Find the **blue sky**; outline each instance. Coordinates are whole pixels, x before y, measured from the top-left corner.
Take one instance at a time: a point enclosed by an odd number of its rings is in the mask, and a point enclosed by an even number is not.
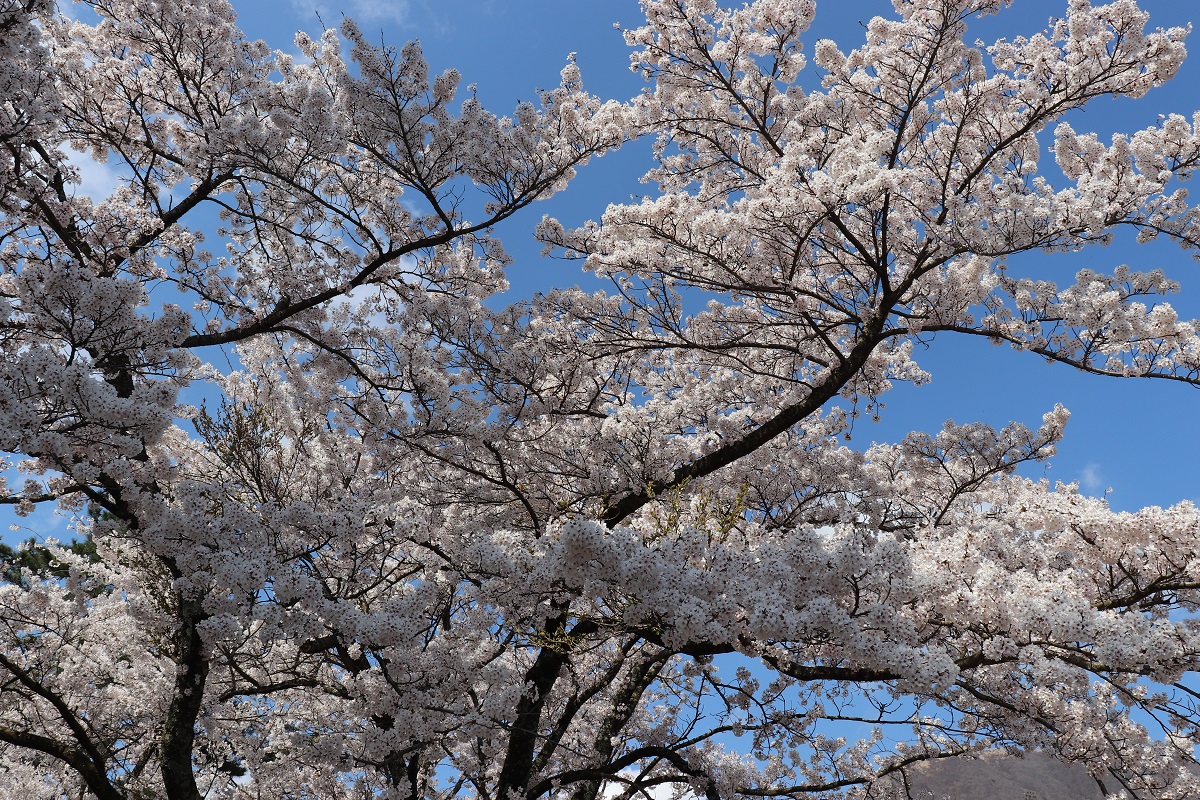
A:
[[[1200,420],[1200,390],[1176,382],[1117,380],[1091,376],[986,342],[942,337],[917,357],[934,379],[922,388],[899,386],[886,395],[882,422],[858,421],[852,446],[895,440],[914,429],[936,431],[948,417],[960,423],[979,419],[999,427],[1014,419],[1035,428],[1044,412],[1060,401],[1073,412],[1066,439],[1050,465],[1033,465],[1025,474],[1079,483],[1092,495],[1111,488],[1110,503],[1119,510],[1200,499]],[[643,89],[642,80],[628,71],[628,51],[613,23],[632,28],[642,21],[636,0],[260,0],[233,2],[248,35],[263,38],[274,48],[293,50],[292,36],[300,28],[316,35],[323,24],[335,28],[344,12],[356,18],[364,30],[392,45],[419,38],[434,73],[453,66],[461,71],[465,84],[474,83],[485,106],[505,114],[520,100],[533,99],[536,88],[555,86],[568,53],[575,52],[588,89],[604,98],[626,99]],[[648,143],[641,142],[589,164],[566,192],[526,209],[498,230],[515,260],[510,272],[512,301],[544,288],[588,282],[577,264],[542,258],[531,231],[546,212],[572,225],[601,216],[606,206],[651,191],[637,179],[650,164]],[[1070,255],[1032,255],[1010,261],[1010,272],[1067,282],[1083,266],[1105,273],[1123,262],[1136,269],[1163,268],[1184,290],[1170,300],[1184,318],[1200,317],[1200,266],[1187,254],[1165,240],[1139,247],[1127,236],[1110,246]],[[1143,99],[1103,100],[1069,119],[1077,131],[1097,131],[1105,141],[1112,132],[1153,125],[1159,114],[1181,113],[1189,117],[1200,105],[1200,33],[1196,35],[1191,56],[1176,79]],[[818,0],[816,21],[805,42],[829,37],[847,51],[861,41],[863,24],[874,14],[892,12],[888,0]],[[1050,15],[1064,12],[1067,0],[1017,0],[1014,9],[976,24],[971,33],[986,40],[1040,31]],[[1142,0],[1140,5],[1151,13],[1151,27],[1185,24],[1200,14],[1200,6],[1189,0]],[[48,508],[19,523],[39,533],[65,537],[65,520],[53,520]],[[0,509],[0,523],[12,521],[9,511]],[[0,531],[5,540],[29,534]],[[103,183],[93,168],[86,174]]]

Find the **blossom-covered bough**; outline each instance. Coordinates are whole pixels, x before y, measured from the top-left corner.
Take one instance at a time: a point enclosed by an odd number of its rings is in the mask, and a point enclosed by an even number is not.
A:
[[[626,105],[588,96],[571,62],[559,87],[499,118],[459,92],[455,71],[431,78],[418,46],[375,47],[350,21],[288,55],[244,39],[222,1],[94,0],[95,25],[65,19],[45,0],[0,0],[0,448],[29,478],[2,498],[23,514],[51,502],[74,514],[89,544],[8,555],[0,597],[0,795],[30,798],[628,798],[688,794],[716,798],[893,798],[917,761],[996,748],[1041,749],[1087,767],[1108,793],[1162,800],[1200,796],[1194,748],[1200,740],[1200,516],[1191,504],[1121,514],[1071,488],[1026,480],[1013,470],[1052,455],[1068,414],[1053,408],[1038,428],[956,425],[857,452],[844,445],[849,406],[873,408],[894,381],[923,382],[912,344],[955,334],[984,336],[1095,374],[1200,382],[1200,337],[1160,297],[1176,288],[1161,272],[1081,272],[1071,286],[1009,275],[1006,256],[1103,244],[1122,226],[1196,250],[1200,226],[1180,184],[1200,162],[1196,124],[1179,116],[1105,144],[1061,119],[1101,95],[1139,96],[1177,72],[1186,30],[1151,31],[1133,0],[1098,6],[1074,0],[1046,32],[985,47],[963,43],[968,19],[1006,6],[1001,0],[895,0],[895,19],[871,19],[861,48],[800,44],[815,11],[812,0],[758,0],[730,12],[704,0],[641,0],[648,23],[625,34],[648,90]],[[566,185],[583,162],[639,135],[657,136],[656,195],[573,231],[548,218],[538,229],[545,246],[612,280],[608,292],[557,289],[505,307],[505,254],[492,227]],[[121,186],[108,198],[83,196],[67,147],[119,167]],[[178,405],[189,383],[222,398],[201,409]],[[1040,164],[1050,131],[1057,170]]]

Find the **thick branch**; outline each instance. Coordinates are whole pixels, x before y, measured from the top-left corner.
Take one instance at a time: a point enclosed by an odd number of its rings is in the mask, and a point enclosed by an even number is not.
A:
[[[694,479],[704,477],[754,452],[776,437],[818,410],[844,387],[862,367],[878,342],[878,337],[867,330],[853,349],[804,399],[781,410],[773,417],[741,438],[727,443],[690,463],[678,467],[669,480],[649,487],[643,491],[625,496],[610,505],[600,518],[607,526],[614,527],[654,499],[655,495],[678,487]],[[873,323],[871,327],[882,327]],[[884,315],[877,313],[877,319]]]

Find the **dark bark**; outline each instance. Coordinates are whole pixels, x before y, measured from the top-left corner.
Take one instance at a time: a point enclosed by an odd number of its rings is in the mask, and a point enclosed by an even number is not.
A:
[[[741,438],[727,443],[700,458],[676,468],[670,480],[658,485],[653,485],[640,492],[625,496],[610,505],[603,514],[602,521],[610,527],[615,526],[652,501],[657,494],[677,488],[694,479],[702,478],[756,451],[777,436],[809,416],[838,394],[863,366],[880,340],[879,333],[887,313],[879,313],[873,323],[854,347],[803,400],[781,410],[773,417]]]
[[[115,788],[108,778],[102,764],[97,766],[83,749],[68,746],[54,739],[40,735],[0,726],[0,741],[22,748],[40,752],[62,761],[72,767],[83,780],[90,792],[96,796],[97,800],[124,800],[124,795]]]
[[[569,640],[574,640],[594,632],[596,628],[594,623],[580,622],[570,631],[565,630],[568,620],[566,608],[560,608],[557,616],[549,621],[544,629],[544,634],[556,643],[541,647],[534,663],[524,676],[524,683],[527,688],[517,705],[511,727],[509,742],[499,780],[496,796],[497,800],[513,800],[524,795],[532,772],[540,733],[541,719],[546,700],[570,654]]]
[[[626,726],[638,708],[642,695],[657,678],[670,655],[669,651],[664,651],[635,665],[614,694],[613,703],[609,713],[597,731],[593,741],[593,749],[605,765],[611,760],[615,748],[611,742]],[[571,793],[571,800],[597,800],[604,781],[593,779],[581,782]]]
[[[179,627],[174,636],[175,661],[178,667],[173,693],[164,724],[159,748],[162,767],[162,775],[168,800],[202,800],[202,795],[196,782],[192,761],[195,741],[195,727],[201,709],[209,667],[197,626],[206,616],[199,599],[177,596],[177,619]]]

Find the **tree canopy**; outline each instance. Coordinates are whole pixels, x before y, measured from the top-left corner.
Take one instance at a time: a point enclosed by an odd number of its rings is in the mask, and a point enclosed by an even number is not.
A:
[[[813,0],[758,0],[727,10],[708,0],[641,0],[646,25],[624,32],[646,91],[625,103],[589,95],[573,59],[556,86],[503,116],[485,108],[454,69],[432,76],[418,44],[377,45],[350,20],[283,53],[246,38],[223,0],[88,0],[89,22],[61,16],[49,0],[0,0],[0,450],[27,479],[0,494],[20,514],[50,503],[73,515],[80,541],[0,548],[0,795],[32,799],[469,798],[902,798],[909,768],[921,761],[1000,748],[1038,750],[1086,767],[1108,794],[1177,800],[1200,796],[1195,747],[1200,741],[1200,514],[1191,503],[1132,512],[1016,471],[1053,455],[1069,413],[1049,408],[1040,426],[957,424],[857,451],[843,440],[857,412],[875,413],[892,385],[927,381],[914,349],[954,336],[983,337],[1090,374],[1200,384],[1200,335],[1163,298],[1179,288],[1162,270],[1081,270],[1069,284],[1009,274],[1006,257],[1103,245],[1123,228],[1197,252],[1200,220],[1182,185],[1200,161],[1197,121],[1174,115],[1105,143],[1063,118],[1099,97],[1143,95],[1178,72],[1186,29],[1153,30],[1134,0],[1072,0],[1045,31],[989,44],[964,40],[970,19],[1005,10],[1006,0],[894,0],[895,16],[869,20],[863,43],[801,42],[816,12]],[[582,228],[545,218],[536,230],[547,251],[582,263],[607,289],[556,288],[513,302],[496,225],[567,186],[589,160],[642,136],[655,141],[646,199],[613,205]],[[83,195],[71,150],[117,167],[121,184],[108,198]],[[212,402],[185,404],[186,388],[206,387]]]

